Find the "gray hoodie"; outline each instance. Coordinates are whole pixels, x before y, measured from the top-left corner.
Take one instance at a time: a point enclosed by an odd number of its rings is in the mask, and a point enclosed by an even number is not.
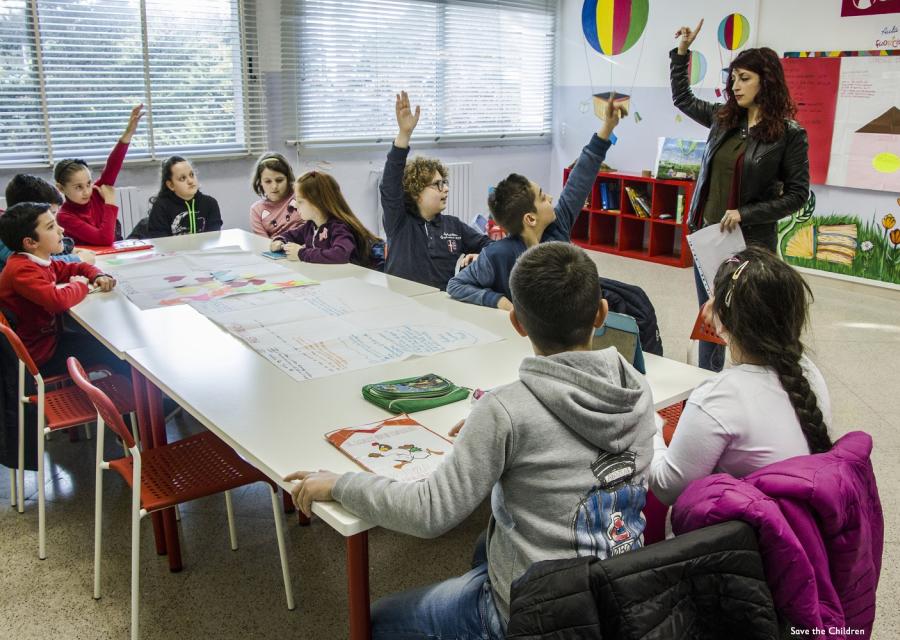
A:
[[[611,347],[602,351],[566,352],[547,357],[527,357],[519,367],[520,380],[494,389],[474,405],[450,457],[427,479],[419,482],[398,482],[368,473],[344,473],[332,491],[334,498],[363,519],[379,526],[421,537],[436,537],[458,525],[490,494],[492,509],[487,541],[489,575],[499,610],[508,619],[510,585],[536,561],[588,555],[616,555],[642,546],[643,509],[655,430],[651,393],[644,378]]]

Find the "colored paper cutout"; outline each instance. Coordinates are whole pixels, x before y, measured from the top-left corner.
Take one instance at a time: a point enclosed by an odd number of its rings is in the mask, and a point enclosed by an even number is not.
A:
[[[747,41],[750,31],[749,23],[746,17],[739,13],[734,13],[726,16],[720,23],[718,31],[718,38],[720,45],[729,50],[735,50],[743,46]]]
[[[649,12],[649,0],[584,0],[582,12],[582,24],[584,36],[593,49],[604,55],[617,55],[630,49],[640,38],[646,26]]]
[[[707,63],[704,55],[698,51],[692,51],[688,63],[688,69],[690,84],[695,85],[701,82],[705,76],[707,69]]]
[[[881,173],[893,173],[900,170],[900,156],[889,152],[882,152],[875,156],[872,161],[872,167],[877,171]]]

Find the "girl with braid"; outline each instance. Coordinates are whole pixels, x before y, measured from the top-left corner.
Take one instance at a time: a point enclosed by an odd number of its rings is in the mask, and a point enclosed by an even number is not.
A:
[[[831,422],[830,397],[821,373],[805,354],[800,338],[807,321],[812,292],[799,273],[766,248],[752,245],[722,264],[718,271],[710,306],[716,330],[729,346],[733,366],[698,386],[690,395],[668,448],[659,429],[655,440],[649,485],[661,501],[672,505],[691,481],[716,473],[726,473],[739,478],[768,465],[792,457],[825,452],[833,446],[827,430]]]

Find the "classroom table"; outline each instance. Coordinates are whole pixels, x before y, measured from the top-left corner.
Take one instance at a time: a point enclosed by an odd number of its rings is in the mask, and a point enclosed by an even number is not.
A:
[[[196,335],[217,327],[189,305],[143,310],[135,306],[118,290],[103,294],[95,293],[69,311],[70,315],[120,359],[125,359],[126,350],[161,341],[161,337],[177,335]],[[285,260],[276,263],[318,281],[352,277],[408,297],[438,293],[436,288],[350,264],[330,265]],[[237,228],[221,231],[153,239],[154,249],[159,252],[199,250],[236,246],[248,251],[259,252],[268,250],[270,240]],[[162,411],[162,401],[158,387],[150,383],[137,371],[132,369],[132,382],[136,398],[138,424],[145,447],[165,442],[165,427]],[[174,516],[171,510],[152,514],[157,553],[168,555],[170,570],[179,571],[182,567]],[[98,255],[97,266],[103,270],[107,259],[124,254]],[[139,252],[130,252],[126,255],[137,257]]]
[[[363,400],[359,389],[367,383],[435,372],[467,387],[488,389],[516,379],[521,358],[533,354],[528,340],[516,334],[505,312],[452,301],[444,292],[422,292],[417,285],[377,273],[376,283],[404,293],[430,309],[479,325],[504,339],[499,342],[298,382],[242,342],[187,306],[139,311],[121,293],[95,294],[72,310],[73,316],[130,364],[140,388],[152,410],[142,418],[164,436],[158,390],[165,392],[201,423],[281,486],[289,488],[280,478],[296,470],[358,471],[358,466],[326,441],[323,434],[336,428],[357,426],[387,418],[390,414]],[[372,526],[333,502],[314,503],[312,512],[346,538],[351,638],[369,638],[368,531]],[[712,374],[682,363],[646,354],[647,376],[657,410],[687,397],[693,388]],[[158,243],[159,249],[187,249],[233,245],[256,249],[256,238],[231,232],[167,239]],[[466,400],[413,415],[420,422],[443,434],[468,413],[470,403]],[[166,540],[177,549],[177,531],[162,525]],[[134,329],[131,335],[121,327],[123,323]],[[111,319],[117,308],[126,313]],[[298,267],[306,274],[308,264]]]

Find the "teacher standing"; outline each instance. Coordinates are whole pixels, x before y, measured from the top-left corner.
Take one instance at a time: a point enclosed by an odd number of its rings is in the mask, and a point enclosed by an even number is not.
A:
[[[670,52],[670,73],[673,101],[676,107],[699,124],[710,128],[706,149],[690,206],[688,224],[691,231],[717,223],[724,234],[740,227],[747,243],[764,246],[775,252],[777,240],[777,221],[800,209],[807,200],[809,191],[808,141],[806,132],[793,118],[797,110],[788,91],[779,57],[770,47],[743,50],[727,69],[726,104],[711,103],[697,98],[691,91],[688,72],[689,49],[704,23],[702,19],[695,29],[683,27],[676,32],[678,46]],[[719,372],[724,364],[724,347],[701,341],[699,363],[702,368]],[[701,308],[709,298],[695,265],[695,277],[698,297]]]

